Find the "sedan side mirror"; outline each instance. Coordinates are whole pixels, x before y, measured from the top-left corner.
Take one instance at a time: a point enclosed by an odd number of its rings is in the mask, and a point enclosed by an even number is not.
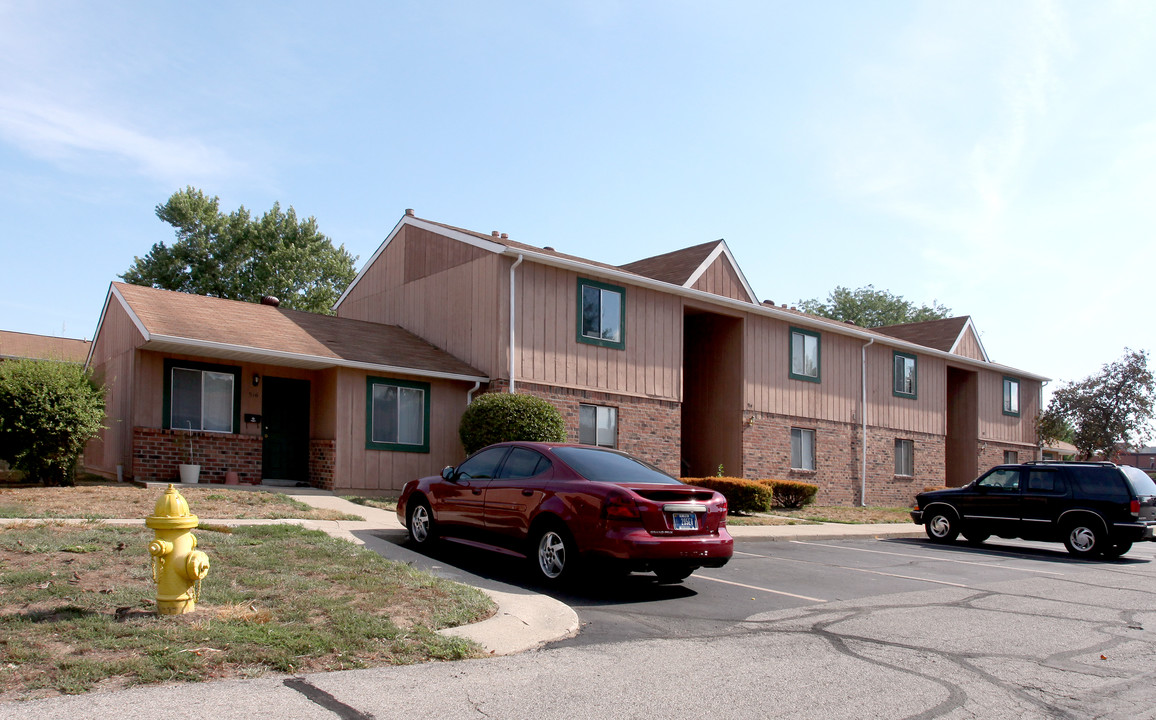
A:
[[[452,466],[447,466],[441,471],[441,476],[446,480],[451,482],[455,481],[455,468]]]

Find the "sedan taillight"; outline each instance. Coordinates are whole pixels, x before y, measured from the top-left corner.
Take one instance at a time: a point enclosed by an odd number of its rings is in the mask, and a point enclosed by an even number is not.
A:
[[[637,520],[641,518],[640,512],[632,497],[618,493],[608,496],[604,509],[604,514],[608,519],[623,520]]]

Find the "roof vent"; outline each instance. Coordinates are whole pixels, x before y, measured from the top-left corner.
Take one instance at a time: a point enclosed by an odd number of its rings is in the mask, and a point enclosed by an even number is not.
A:
[[[502,238],[500,239],[508,239],[508,234],[503,232],[500,237]]]
[[[408,209],[405,209],[405,215],[409,217],[414,217],[414,209],[410,208],[406,208]]]
[[[495,230],[494,229],[491,233],[492,237],[500,237],[500,235],[499,231]]]
[[[843,322],[846,324],[854,326],[857,324],[852,320],[844,320]]]
[[[260,299],[260,304],[269,306],[274,307],[279,307],[280,301],[277,297],[270,295],[265,295]]]
[[[776,303],[772,300],[764,300],[762,304],[767,306],[774,307]]]
[[[544,250],[552,252],[555,252],[555,248],[554,248],[550,246],[544,246]]]

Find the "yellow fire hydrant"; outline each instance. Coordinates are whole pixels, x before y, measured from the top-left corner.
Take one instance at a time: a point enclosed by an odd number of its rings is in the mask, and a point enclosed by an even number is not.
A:
[[[156,503],[153,515],[145,519],[145,525],[155,531],[155,539],[147,546],[153,561],[153,578],[157,585],[157,613],[165,615],[185,614],[193,611],[200,592],[200,582],[209,572],[209,558],[203,551],[196,551],[197,541],[190,531],[198,525],[198,517],[191,514],[186,500],[171,483]]]

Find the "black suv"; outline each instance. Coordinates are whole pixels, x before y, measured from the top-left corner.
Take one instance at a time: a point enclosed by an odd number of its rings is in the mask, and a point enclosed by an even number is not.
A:
[[[1087,557],[1101,554],[1115,558],[1127,552],[1135,541],[1156,541],[1156,481],[1137,468],[1102,462],[1030,462],[1021,464],[997,466],[964,487],[919,493],[911,517],[916,524],[924,524],[928,537],[935,542],[952,542],[961,532],[969,543],[979,544],[991,536],[1062,542],[1073,556]]]

